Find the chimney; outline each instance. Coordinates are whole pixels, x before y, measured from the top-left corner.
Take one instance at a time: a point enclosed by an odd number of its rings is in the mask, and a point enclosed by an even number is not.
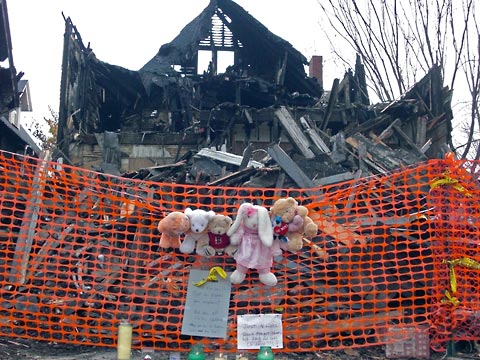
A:
[[[312,77],[316,78],[317,81],[322,88],[323,88],[323,57],[318,55],[313,55],[310,61],[309,66],[309,76]]]

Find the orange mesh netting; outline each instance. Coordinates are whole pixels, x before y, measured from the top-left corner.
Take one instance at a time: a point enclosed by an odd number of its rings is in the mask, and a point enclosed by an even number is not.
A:
[[[428,162],[393,173],[312,189],[272,189],[199,186],[149,182],[111,176],[1,151],[0,156],[0,264],[1,314],[0,335],[51,341],[103,346],[115,346],[119,321],[126,319],[133,325],[133,348],[186,351],[196,342],[204,343],[207,350],[220,347],[226,351],[235,351],[237,314],[282,313],[284,351],[313,351],[384,344],[414,329],[428,329],[433,350],[443,350],[448,340],[479,340],[479,210],[478,163],[448,159]],[[235,217],[239,204],[246,201],[270,207],[276,199],[290,195],[309,209],[309,215],[320,228],[316,237],[304,240],[304,248],[296,253],[286,252],[275,258],[273,270],[279,281],[274,288],[262,286],[255,271],[249,272],[244,283],[232,286],[226,339],[210,339],[180,334],[190,268],[208,269],[219,265],[228,272],[235,270],[235,260],[225,254],[210,258],[182,254],[177,249],[159,249],[158,222],[171,211],[182,211],[187,207],[200,208]]]

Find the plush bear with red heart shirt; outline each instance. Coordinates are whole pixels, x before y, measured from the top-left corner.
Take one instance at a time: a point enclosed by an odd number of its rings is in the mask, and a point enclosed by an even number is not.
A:
[[[312,237],[316,235],[318,230],[318,227],[308,215],[308,210],[306,207],[299,205],[297,201],[292,197],[277,199],[270,209],[270,216],[272,223],[274,235],[275,239],[280,241],[280,247],[292,251],[297,251],[301,249],[303,245],[303,237]]]

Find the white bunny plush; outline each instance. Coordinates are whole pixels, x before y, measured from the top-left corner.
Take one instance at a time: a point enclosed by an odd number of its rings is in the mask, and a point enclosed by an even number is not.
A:
[[[254,269],[258,271],[260,281],[267,286],[275,286],[277,283],[277,277],[270,271],[273,263],[273,230],[268,210],[262,206],[249,203],[244,203],[240,205],[235,221],[227,232],[232,245],[237,245],[238,249],[234,256],[236,263],[236,270],[230,275],[230,279],[233,284],[239,284],[243,282],[246,276],[248,269]]]

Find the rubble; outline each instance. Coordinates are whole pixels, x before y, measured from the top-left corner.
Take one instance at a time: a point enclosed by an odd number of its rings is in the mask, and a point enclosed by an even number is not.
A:
[[[58,140],[59,155],[69,164],[115,174],[182,183],[208,184],[241,170],[242,174],[235,184],[230,176],[228,184],[235,185],[265,183],[267,187],[326,185],[347,179],[387,173],[392,170],[434,158],[442,158],[451,144],[451,90],[443,86],[442,69],[435,66],[400,98],[386,103],[371,104],[361,59],[357,57],[356,66],[334,81],[329,91],[324,90],[320,56],[312,57],[309,77],[304,73],[308,60],[290,44],[272,33],[232,0],[211,0],[208,6],[169,43],[162,45],[157,54],[137,72],[105,63],[97,59],[92,49],[84,45],[80,34],[70,18],[65,19],[65,38]],[[245,175],[244,164],[225,163],[226,152],[231,157],[242,157],[246,162],[257,161],[265,165]],[[223,70],[218,68],[218,57],[222,53],[232,53],[233,63]],[[210,66],[202,72],[199,55],[207,50],[211,56]],[[293,161],[299,167],[293,172],[302,178],[292,179],[287,170]],[[165,164],[180,171],[177,178],[170,178]],[[159,166],[163,167],[164,179],[158,174]],[[277,181],[275,177],[286,175],[286,179]],[[194,175],[189,173],[195,163]]]
[[[249,109],[250,116],[255,119],[262,117],[268,112],[270,121],[276,121],[280,134],[276,142],[270,143],[264,148],[255,149],[255,142],[249,142],[242,156],[210,148],[201,148],[198,152],[191,151],[183,157],[181,167],[184,173],[179,172],[179,163],[145,168],[124,175],[128,177],[165,182],[201,184],[222,184],[221,178],[228,176],[230,186],[285,187],[309,188],[328,185],[363,177],[386,174],[397,169],[417,164],[432,158],[442,158],[449,149],[451,110],[449,106],[451,92],[433,80],[438,78],[440,68],[432,68],[427,76],[399,99],[390,103],[365,106],[358,104],[350,108],[339,102],[331,113],[325,109],[332,106],[294,109],[285,106],[273,107],[254,111]],[[173,169],[184,177],[172,179],[167,176]],[[325,119],[330,119],[326,126],[326,132],[321,130]],[[433,108],[437,102],[443,104],[440,110]],[[160,167],[164,172],[163,178],[158,171]],[[438,98],[433,98],[434,94],[443,94]],[[350,115],[346,118],[347,108]],[[231,181],[238,175],[236,182]]]

